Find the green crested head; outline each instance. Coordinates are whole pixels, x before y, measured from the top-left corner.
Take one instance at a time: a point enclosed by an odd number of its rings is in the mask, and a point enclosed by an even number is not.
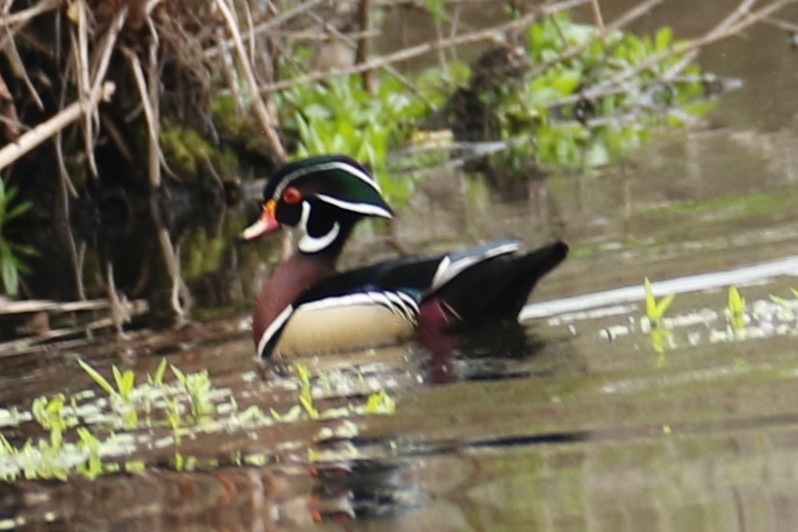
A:
[[[356,215],[391,218],[393,213],[382,196],[378,182],[366,169],[349,157],[338,155],[324,155],[304,159],[290,163],[281,168],[269,181],[264,190],[264,201],[274,200],[277,204],[278,220],[281,202],[292,206],[304,201],[324,203]]]
[[[245,230],[243,237],[249,241],[283,226],[299,228],[303,234],[298,246],[303,253],[316,253],[329,250],[339,250],[355,223],[365,217],[392,218],[393,212],[382,196],[378,182],[366,169],[349,157],[338,155],[327,155],[303,159],[285,165],[269,180],[264,189],[263,213],[260,220]]]

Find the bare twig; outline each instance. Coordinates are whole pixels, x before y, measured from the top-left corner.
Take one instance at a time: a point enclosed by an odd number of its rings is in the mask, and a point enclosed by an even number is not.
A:
[[[627,11],[605,27],[605,33],[610,33],[626,26],[638,18],[646,14],[658,4],[665,0],[646,0]],[[534,68],[529,72],[528,77],[533,78],[545,71],[553,65],[574,57],[593,44],[601,39],[602,35],[598,35],[594,38],[590,39],[583,43],[572,47],[559,54],[555,60],[544,62]]]
[[[605,35],[605,30],[603,18],[601,10],[599,3],[599,0],[591,0],[591,5],[594,13],[594,17],[596,21],[596,25],[602,35]]]
[[[287,155],[278,135],[276,118],[270,113],[262,97],[250,62],[245,49],[232,11],[225,0],[216,0],[216,4],[219,8],[224,18],[229,31],[233,38],[240,65],[245,75],[255,111],[263,129],[263,133],[275,157],[281,160],[285,160]]]
[[[446,47],[495,39],[499,34],[523,27],[543,16],[586,4],[589,0],[566,0],[561,2],[541,5],[521,18],[484,29],[437,42],[430,42],[403,49],[346,69],[339,70],[340,74],[355,74],[406,61],[434,51],[440,47]],[[315,72],[303,76],[261,87],[261,92],[267,93],[286,89],[294,86],[312,83],[329,77],[329,72]]]
[[[115,89],[113,82],[107,82],[91,95],[88,102],[75,102],[61,111],[52,118],[25,133],[15,142],[7,145],[0,150],[0,171],[74,121],[80,118],[84,112],[84,108],[93,109],[101,101],[109,100]]]
[[[33,6],[16,12],[12,14],[5,14],[0,20],[0,26],[9,27],[16,27],[13,29],[18,29],[26,24],[38,16],[46,12],[54,10],[61,7],[63,3],[62,0],[42,0]]]
[[[401,83],[413,94],[430,107],[432,107],[432,103],[428,99],[411,80],[392,65],[388,64],[381,67],[382,68]],[[355,49],[359,46],[355,39],[366,39],[375,35],[376,33],[371,31],[361,32],[355,34],[349,33],[343,33],[331,25],[327,25],[326,29],[335,37],[352,49]],[[313,13],[308,13],[309,18],[323,25],[324,21],[319,16]],[[363,62],[367,61],[367,56],[364,56]],[[329,39],[326,35],[324,38]]]
[[[108,262],[106,271],[107,279],[107,294],[112,322],[119,338],[124,338],[124,332],[123,330],[124,324],[129,322],[131,318],[129,311],[126,304],[127,301],[124,295],[120,296],[116,288],[113,273],[113,266],[111,262]]]
[[[369,14],[371,9],[370,4],[370,0],[360,0],[358,9],[359,27],[360,31],[365,34],[370,30],[370,18]],[[365,63],[368,59],[370,48],[370,39],[367,37],[362,37],[358,39],[355,58],[355,64]],[[362,74],[362,80],[364,89],[369,92],[373,92],[374,86],[372,72],[365,70]]]
[[[252,28],[250,32],[243,39],[250,39],[279,27],[286,22],[299,15],[310,12],[310,10],[326,0],[310,0],[300,4],[294,8]],[[219,45],[205,50],[204,53],[207,58],[211,58],[226,51],[236,47],[235,38],[232,37],[219,43]]]

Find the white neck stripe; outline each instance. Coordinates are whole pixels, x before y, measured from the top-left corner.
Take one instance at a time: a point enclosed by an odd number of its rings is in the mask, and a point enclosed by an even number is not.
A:
[[[292,305],[288,305],[281,312],[267,327],[261,337],[257,345],[257,357],[263,357],[263,350],[272,338],[285,324],[293,311]]]

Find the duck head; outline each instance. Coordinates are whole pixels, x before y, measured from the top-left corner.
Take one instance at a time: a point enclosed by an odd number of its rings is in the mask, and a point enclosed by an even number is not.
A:
[[[383,198],[378,182],[367,170],[351,158],[343,156],[317,156],[290,163],[282,167],[267,183],[264,189],[262,214],[256,222],[244,230],[241,236],[245,240],[253,240],[283,227],[296,228],[302,233],[297,247],[302,254],[314,254],[339,251],[355,224],[365,217],[391,218],[393,213]]]

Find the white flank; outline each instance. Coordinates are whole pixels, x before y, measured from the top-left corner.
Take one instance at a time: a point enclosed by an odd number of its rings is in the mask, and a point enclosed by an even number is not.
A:
[[[330,297],[300,305],[297,310],[308,311],[328,309],[362,305],[380,305],[387,308],[405,320],[415,325],[419,308],[417,302],[409,296],[400,292],[383,292],[369,291],[334,297]]]
[[[257,356],[261,357],[263,351],[268,343],[272,338],[284,325],[293,312],[293,306],[288,304],[266,329],[259,340],[257,347]]]

